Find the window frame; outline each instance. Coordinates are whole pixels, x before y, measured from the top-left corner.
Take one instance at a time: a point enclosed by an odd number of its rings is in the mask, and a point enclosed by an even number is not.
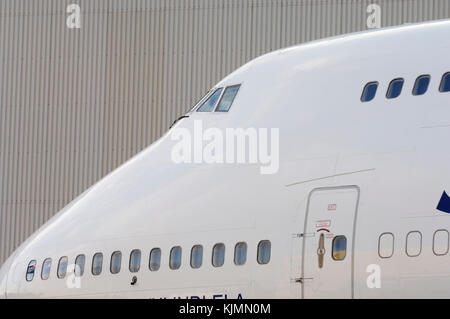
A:
[[[202,101],[201,102],[195,110],[196,113],[203,113],[207,114],[211,113],[215,113],[215,110],[219,102],[220,101],[225,90],[225,87],[216,87],[218,88],[214,88],[210,91],[212,92],[207,98]],[[216,102],[215,103],[210,111],[199,111],[199,109],[203,106],[205,102],[209,100],[218,90],[221,90]]]
[[[422,233],[418,230],[413,230],[415,231],[409,231],[406,236],[405,247],[405,252],[408,257],[417,257],[421,255],[423,243],[423,237]],[[419,254],[414,255],[410,255],[408,252],[408,238],[411,233],[418,233],[420,236],[420,249],[418,253]]]
[[[179,245],[175,246],[174,246],[170,249],[169,260],[169,268],[172,270],[177,270],[181,268],[182,264],[182,247]],[[179,247],[180,253],[180,258],[178,267],[172,267],[172,253],[174,249],[178,249]]]
[[[115,251],[111,254],[110,263],[110,273],[112,274],[116,274],[120,273],[121,269],[122,259],[122,255],[121,251],[117,251],[119,250]],[[113,257],[118,254],[120,254],[120,260],[119,267],[117,271],[118,272],[113,272],[112,265],[113,267]]]
[[[244,241],[240,241],[235,244],[234,251],[234,264],[238,266],[240,266],[245,265],[247,261],[248,249],[248,244]],[[244,244],[245,246],[245,253],[244,258],[245,256],[243,263],[237,263],[236,256],[237,258],[237,248],[239,244]]]
[[[44,280],[48,280],[50,276],[51,272],[52,260],[52,258],[45,258],[42,264],[41,275],[41,279]],[[48,270],[48,274],[46,278],[44,278],[44,269],[46,269],[46,267],[43,266],[45,265],[48,260],[50,262],[50,266],[48,268],[49,268]]]
[[[390,100],[398,98],[402,94],[405,83],[405,79],[401,77],[399,77],[391,80],[386,91],[386,99]],[[400,81],[401,79],[402,85],[400,91],[397,96],[391,97],[388,96],[389,93],[391,88],[392,84],[397,81]]]
[[[93,276],[97,276],[101,275],[101,274],[103,270],[103,263],[104,259],[103,257],[103,253],[99,252],[98,252],[94,254],[92,258],[91,273]],[[101,257],[101,262],[102,260],[101,265],[100,272],[98,274],[94,273],[94,263],[95,257],[98,255],[102,256]]]
[[[198,269],[202,267],[203,263],[203,255],[204,249],[202,245],[198,244],[192,246],[190,256],[190,265],[192,269]],[[198,266],[194,267],[193,264],[193,249],[197,247],[201,248],[201,255],[200,264]]]
[[[331,256],[334,261],[344,261],[347,255],[347,237],[344,235],[335,235],[333,239],[331,245],[332,245],[331,250]],[[338,259],[334,257],[335,249],[334,244],[337,238],[344,238],[345,240],[345,254],[343,258],[342,259]]]
[[[223,267],[225,263],[226,246],[225,245],[223,242],[215,243],[212,249],[211,262],[211,263],[213,267],[218,268]],[[214,256],[215,256],[214,252],[217,246],[221,246],[219,245],[223,246],[223,260],[221,264],[217,264],[217,266],[214,262]]]
[[[447,255],[449,251],[450,241],[450,234],[448,230],[446,229],[437,229],[433,234],[433,239],[432,248],[434,255],[439,256],[443,256]],[[435,237],[437,232],[446,232],[447,234],[447,248],[445,253],[441,254],[436,253],[435,246]]]
[[[213,112],[216,113],[228,113],[231,108],[235,100],[241,89],[241,83],[237,84],[231,85],[224,87],[224,88],[220,96],[218,101],[215,106]],[[223,98],[224,95],[227,89],[232,88],[234,87],[238,87],[237,91],[232,100],[228,109],[226,110],[217,110],[218,107]]]
[[[367,82],[364,86],[361,94],[360,101],[363,103],[369,102],[374,100],[378,91],[379,86],[379,82],[377,81],[369,81],[371,82]],[[376,84],[376,88],[375,92],[373,96],[370,100],[363,100],[363,97],[366,90],[369,85],[373,85],[371,84]]]
[[[37,265],[37,260],[33,259],[34,260],[30,260],[30,262],[28,264],[25,276],[26,281],[29,282],[33,281],[34,278],[36,273]],[[29,272],[30,266],[34,266],[31,279],[28,279],[28,275],[32,273]],[[33,263],[34,263],[34,265],[30,265]]]
[[[441,89],[443,89],[444,79],[445,78],[447,79],[448,76],[448,81],[450,82],[450,72],[447,72],[442,75],[441,80],[439,86],[439,92],[442,93],[446,93],[450,92],[450,89],[445,91],[443,90]],[[450,87],[450,83],[449,84]]]
[[[258,242],[257,249],[257,255],[256,257],[258,264],[262,265],[266,265],[270,263],[272,255],[271,250],[272,252],[272,245],[270,240],[266,239],[265,240],[261,240]],[[262,263],[261,261],[260,263],[260,257],[259,259],[260,253],[260,245],[264,242],[268,242],[269,244],[269,257],[267,261],[267,262]]]
[[[149,264],[148,266],[150,271],[157,271],[161,268],[162,252],[161,248],[157,247],[153,248],[152,248],[149,255]],[[152,260],[151,258],[154,251],[155,251],[158,250],[159,252],[158,268],[156,269],[152,269],[151,264],[152,266],[151,261]]]
[[[67,273],[68,262],[68,258],[67,256],[63,256],[59,259],[58,263],[57,272],[57,277],[60,279],[62,279],[66,277]],[[60,276],[61,262],[65,257],[66,261],[66,265],[65,269],[64,274],[63,276]]]
[[[130,252],[129,263],[129,270],[131,273],[135,273],[139,272],[140,268],[141,268],[142,258],[142,253],[140,249],[134,249]],[[138,253],[139,257],[139,263],[137,269],[131,268],[132,264],[132,262],[131,264],[132,258],[134,253]]]
[[[412,95],[415,96],[420,96],[426,94],[428,92],[429,86],[431,82],[431,75],[429,74],[422,74],[417,77],[414,83],[412,90]],[[427,88],[426,89],[423,93],[419,94],[414,94],[414,92],[418,83],[419,80],[423,78],[428,78]]]
[[[391,232],[384,232],[380,234],[378,240],[378,253],[379,257],[383,259],[387,259],[391,258],[394,254],[395,248],[395,237],[393,233]],[[392,237],[392,251],[390,255],[385,257],[380,255],[380,245],[382,236],[384,236],[385,235],[391,235]]]
[[[86,262],[86,258],[85,254],[80,254],[75,258],[74,269],[74,275],[77,277],[82,277],[84,274]],[[77,262],[80,257],[83,257],[83,265],[82,269],[80,266],[80,270],[81,270],[79,275],[77,275],[77,272],[76,267],[79,266]]]
[[[205,100],[215,91],[212,89],[210,89],[192,106],[191,107],[186,113],[186,114],[190,114],[196,111],[196,109],[202,105]]]

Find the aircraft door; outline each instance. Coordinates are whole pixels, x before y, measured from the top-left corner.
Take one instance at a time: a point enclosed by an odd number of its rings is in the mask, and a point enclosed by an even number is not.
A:
[[[302,284],[302,298],[353,298],[353,257],[354,231],[359,199],[359,188],[355,185],[329,188],[317,188],[310,193],[305,220],[305,227],[303,236],[302,277],[299,279]]]

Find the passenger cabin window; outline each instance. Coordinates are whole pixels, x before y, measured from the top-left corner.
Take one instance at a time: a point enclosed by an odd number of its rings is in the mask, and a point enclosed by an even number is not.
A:
[[[175,270],[180,268],[181,266],[181,262],[182,250],[180,246],[176,246],[172,248],[170,252],[170,256],[169,265],[170,269]]]
[[[441,80],[440,86],[439,89],[440,92],[449,92],[450,90],[450,72],[448,72],[444,74]]]
[[[215,267],[219,267],[223,266],[225,258],[225,245],[222,243],[217,243],[219,244],[215,244],[213,248],[212,259],[212,265]]]
[[[434,233],[433,238],[433,250],[434,254],[438,256],[442,256],[447,254],[449,250],[449,232],[446,230],[438,230]]]
[[[247,244],[244,242],[240,242],[235,245],[234,259],[234,263],[237,265],[244,265],[246,261],[247,253]]]
[[[52,259],[50,258],[48,258],[44,260],[42,268],[41,275],[42,280],[47,280],[49,278],[50,274]]]
[[[160,267],[161,255],[161,249],[159,248],[155,248],[151,250],[149,260],[149,269],[152,271],[158,271]]]
[[[100,275],[102,271],[103,255],[102,253],[97,253],[93,256],[92,267],[92,274],[96,276]]]
[[[215,90],[213,94],[204,102],[202,104],[197,110],[197,112],[209,112],[213,111],[216,104],[220,96],[223,89],[224,88],[219,88]]]
[[[346,256],[347,245],[347,241],[345,236],[341,235],[334,237],[332,243],[332,258],[337,261],[344,260]]]
[[[114,251],[111,256],[110,271],[112,274],[116,274],[120,272],[121,267],[122,253],[119,251]]]
[[[391,258],[394,252],[394,235],[391,233],[382,233],[379,238],[378,243],[378,253],[381,258]]]
[[[415,82],[412,93],[414,95],[423,95],[427,91],[429,84],[430,80],[430,76],[428,75],[422,75],[418,77]]]
[[[141,262],[141,251],[137,249],[136,249],[132,251],[130,255],[130,259],[129,268],[130,272],[134,273],[139,271]]]
[[[76,277],[80,277],[84,274],[85,262],[85,255],[78,255],[76,258],[75,263],[75,267],[74,272]]]
[[[215,110],[217,112],[228,112],[235,98],[240,87],[240,83],[239,85],[235,85],[227,87],[224,92],[222,96],[218,105]]]
[[[30,261],[27,268],[26,277],[26,281],[30,282],[31,281],[33,280],[36,268],[36,260],[31,260],[33,261]]]
[[[363,92],[361,96],[361,101],[363,102],[367,102],[371,101],[375,97],[377,90],[378,86],[378,82],[370,82],[366,84],[363,90]]]
[[[404,79],[400,78],[399,78],[391,81],[388,88],[386,96],[388,99],[392,99],[398,97],[401,93],[403,87],[404,81]]]
[[[270,260],[271,254],[271,242],[267,240],[262,240],[264,241],[260,241],[258,245],[257,256],[257,262],[260,264],[268,264]]]
[[[194,245],[191,250],[191,258],[190,263],[192,268],[196,269],[201,267],[202,263],[203,253],[203,247],[200,245]]]
[[[68,257],[64,256],[66,257],[61,257],[58,264],[57,276],[61,279],[65,277],[67,272],[68,261]]]
[[[412,231],[407,234],[406,247],[406,254],[410,257],[415,257],[420,255],[422,247],[422,236],[420,232],[418,231]]]

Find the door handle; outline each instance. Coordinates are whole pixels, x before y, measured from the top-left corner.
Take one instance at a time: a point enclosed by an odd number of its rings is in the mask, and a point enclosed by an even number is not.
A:
[[[323,269],[324,257],[326,250],[325,252],[324,241],[324,235],[325,234],[321,233],[319,239],[318,247],[317,251],[318,259],[318,267]]]

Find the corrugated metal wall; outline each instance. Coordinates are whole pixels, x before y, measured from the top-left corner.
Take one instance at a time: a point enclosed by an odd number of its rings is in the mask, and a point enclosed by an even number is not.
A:
[[[450,0],[390,0],[370,1],[348,0],[154,0],[0,0],[0,264],[28,236],[50,217],[85,189],[159,137],[177,116],[183,113],[210,87],[227,74],[252,58],[272,50],[323,37],[366,29],[367,5],[374,2],[380,5],[382,26],[450,17]],[[80,4],[82,29],[68,29],[66,7],[72,3]]]

